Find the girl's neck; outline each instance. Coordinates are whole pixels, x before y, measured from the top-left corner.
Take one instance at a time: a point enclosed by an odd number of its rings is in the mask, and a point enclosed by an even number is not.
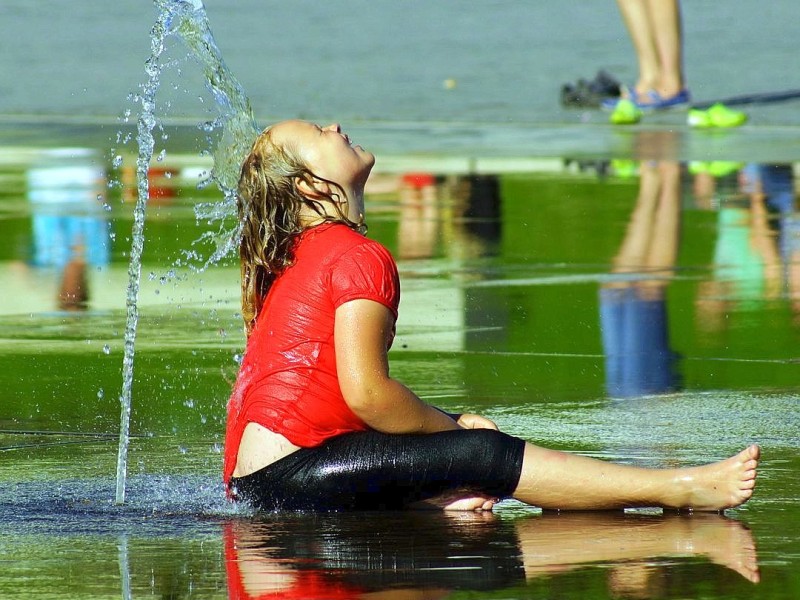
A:
[[[349,190],[345,201],[337,205],[332,201],[327,200],[316,203],[321,210],[319,212],[310,206],[306,205],[302,206],[299,213],[300,222],[304,229],[311,228],[327,221],[341,221],[343,217],[353,219],[349,214],[349,210],[350,206],[363,206],[363,190]]]

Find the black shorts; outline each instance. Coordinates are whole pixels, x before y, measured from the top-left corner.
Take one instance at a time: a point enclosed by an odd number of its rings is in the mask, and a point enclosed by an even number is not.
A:
[[[231,479],[230,488],[234,498],[250,503],[257,509],[266,511],[289,510],[381,510],[406,508],[413,503],[433,498],[445,492],[460,490],[501,498],[509,497],[516,488],[521,474],[525,442],[502,432],[486,429],[448,431],[431,434],[388,434],[372,431],[350,433],[331,438],[315,448],[303,448],[247,476]]]

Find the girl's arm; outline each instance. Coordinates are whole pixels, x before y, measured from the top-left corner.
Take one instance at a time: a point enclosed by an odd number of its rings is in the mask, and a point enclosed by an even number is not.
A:
[[[373,429],[388,433],[428,433],[447,430],[460,429],[459,425],[445,413],[425,403],[404,385],[389,376],[387,348],[394,324],[394,319],[389,309],[379,303],[369,300],[359,299],[344,303],[336,310],[334,336],[338,378],[344,398],[351,410]]]

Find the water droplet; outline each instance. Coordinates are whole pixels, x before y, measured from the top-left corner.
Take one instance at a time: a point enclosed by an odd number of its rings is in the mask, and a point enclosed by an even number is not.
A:
[[[110,347],[107,343],[103,346],[103,350],[104,354],[109,355],[111,351]]]
[[[188,399],[184,401],[184,406],[185,406],[189,408],[193,408],[194,406],[194,400],[192,399]]]
[[[119,167],[122,165],[123,161],[123,157],[120,155],[116,155],[113,159],[111,164],[115,167]]]
[[[166,155],[166,149],[162,149],[157,156],[156,159],[159,162],[163,161]]]
[[[103,399],[105,394],[104,393],[104,389],[102,388],[100,388],[97,393],[97,398],[99,399]]]

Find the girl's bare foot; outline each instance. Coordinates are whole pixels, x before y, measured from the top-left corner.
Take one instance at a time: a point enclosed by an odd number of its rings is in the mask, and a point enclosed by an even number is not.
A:
[[[701,511],[717,511],[738,506],[745,502],[752,496],[755,487],[757,466],[760,458],[760,448],[756,445],[752,445],[737,454],[723,461],[701,466],[677,470],[674,480],[675,493],[667,494],[664,505],[670,508],[687,509]]]

